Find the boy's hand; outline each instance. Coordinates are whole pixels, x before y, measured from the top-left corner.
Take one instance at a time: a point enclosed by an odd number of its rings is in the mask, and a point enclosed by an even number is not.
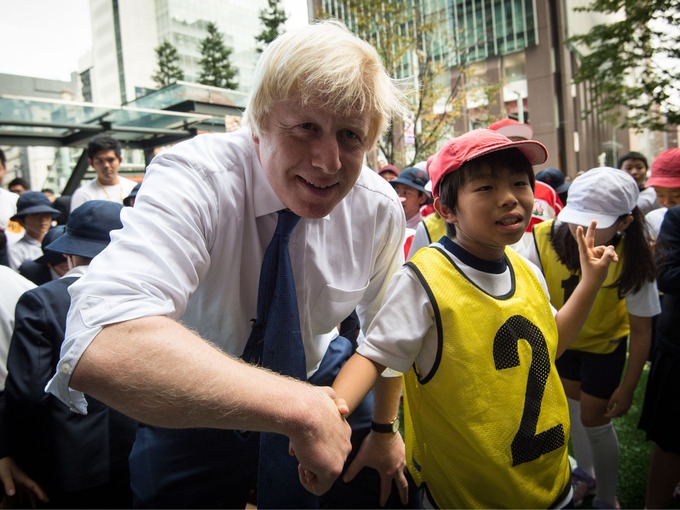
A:
[[[582,280],[591,282],[601,286],[607,277],[609,266],[612,262],[618,262],[618,258],[614,246],[594,246],[595,233],[597,222],[593,220],[584,235],[582,226],[578,226],[576,230],[576,239],[578,244],[582,277]]]
[[[379,472],[381,480],[380,498],[379,502],[381,507],[385,506],[391,492],[393,481],[396,486],[402,503],[407,505],[408,499],[408,484],[405,474],[405,445],[400,433],[382,433],[370,432],[363,441],[355,458],[348,468],[343,478],[344,483],[348,483],[366,466],[371,467]]]
[[[20,468],[11,457],[4,457],[0,459],[0,480],[4,486],[6,496],[10,498],[15,497],[23,497],[29,501],[31,508],[36,508],[39,501],[46,504],[49,500],[43,489]],[[21,505],[20,501],[15,501],[15,504]],[[17,509],[25,506],[16,506]],[[9,504],[9,501],[4,502]]]

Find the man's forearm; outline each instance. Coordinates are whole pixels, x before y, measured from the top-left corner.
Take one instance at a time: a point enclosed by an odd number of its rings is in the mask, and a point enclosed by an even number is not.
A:
[[[223,353],[175,321],[161,317],[151,317],[115,324],[104,328],[86,350],[75,369],[70,384],[73,388],[87,393],[125,414],[150,425],[181,428],[192,427],[230,428],[242,430],[272,431],[282,433],[298,424],[309,398],[314,399],[315,388],[246,364]]]

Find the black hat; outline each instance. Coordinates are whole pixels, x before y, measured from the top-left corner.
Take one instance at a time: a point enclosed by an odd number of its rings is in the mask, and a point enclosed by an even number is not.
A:
[[[24,216],[28,214],[49,213],[54,217],[60,215],[60,211],[52,207],[51,203],[44,193],[37,191],[27,191],[20,195],[16,203],[17,213],[9,219],[16,221]]]
[[[565,176],[558,168],[549,168],[542,170],[536,174],[536,179],[550,186],[559,194],[568,190],[570,186],[570,183],[565,181]]]
[[[409,167],[402,171],[397,179],[390,181],[390,185],[402,184],[413,188],[425,194],[428,198],[428,203],[431,201],[431,195],[424,187],[430,180],[428,173],[424,170],[414,167]]]
[[[89,258],[93,258],[102,251],[110,243],[110,231],[122,228],[120,213],[123,207],[121,204],[109,201],[99,200],[92,200],[86,202],[75,209],[70,213],[64,234],[49,245],[46,249],[70,255],[75,255]]]
[[[48,263],[57,264],[64,261],[63,253],[59,252],[55,252],[47,249],[48,244],[49,245],[64,234],[66,229],[65,225],[59,225],[50,229],[44,236],[41,244],[43,255],[35,260],[35,262],[41,264]]]
[[[126,206],[132,206],[132,202],[131,204],[132,199],[135,199],[140,188],[142,183],[140,182],[135,185],[135,186],[131,191],[129,195],[123,199],[123,205]]]
[[[400,174],[398,178],[390,182],[393,186],[396,184],[403,184],[422,192],[426,192],[424,186],[430,179],[426,171],[414,167],[410,167],[403,170]]]

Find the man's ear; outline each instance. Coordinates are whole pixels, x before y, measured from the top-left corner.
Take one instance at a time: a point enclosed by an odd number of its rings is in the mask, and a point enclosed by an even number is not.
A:
[[[457,219],[454,211],[449,208],[449,207],[442,203],[439,197],[434,199],[433,207],[436,211],[447,223],[455,224]]]

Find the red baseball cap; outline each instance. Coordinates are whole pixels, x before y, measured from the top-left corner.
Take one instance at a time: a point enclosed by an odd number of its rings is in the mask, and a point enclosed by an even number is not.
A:
[[[663,151],[655,158],[651,166],[651,177],[645,182],[645,187],[656,186],[671,188],[680,188],[680,148],[672,148]]]
[[[432,193],[435,198],[439,196],[439,183],[444,176],[459,169],[464,163],[493,152],[512,148],[516,148],[527,158],[531,165],[536,165],[544,163],[548,156],[547,149],[540,142],[533,140],[513,141],[496,131],[489,129],[476,129],[446,142],[443,148],[434,155],[428,166],[428,170],[432,183]]]
[[[400,170],[394,165],[390,164],[386,164],[379,169],[377,173],[380,175],[385,172],[389,172],[395,174],[393,175],[399,176],[400,174]]]
[[[505,118],[489,125],[489,129],[496,131],[508,137],[520,137],[526,139],[533,139],[533,130],[530,125],[518,121],[510,118]]]

